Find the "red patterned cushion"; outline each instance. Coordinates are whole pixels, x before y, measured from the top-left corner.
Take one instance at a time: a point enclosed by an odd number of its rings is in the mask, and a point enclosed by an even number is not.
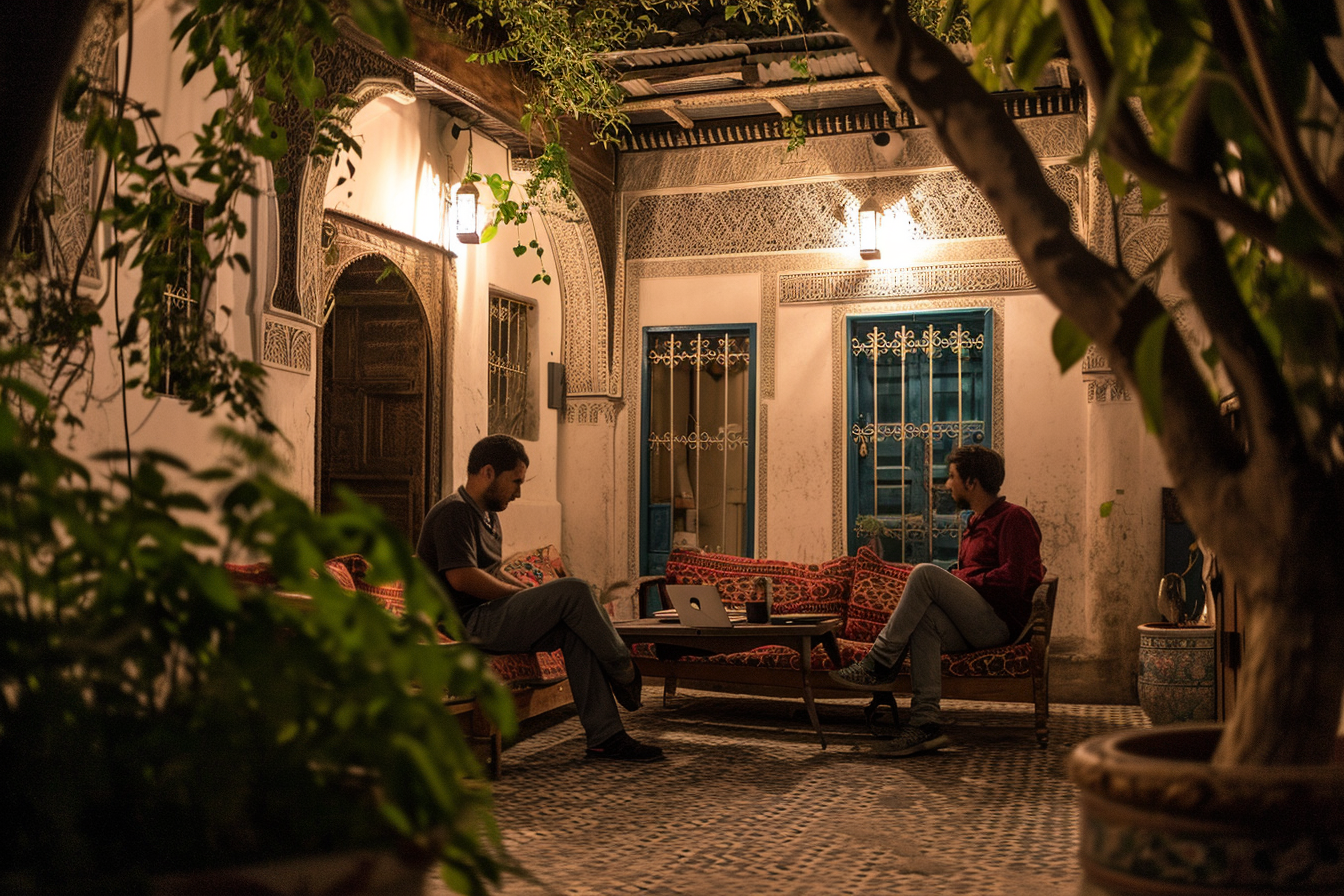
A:
[[[529,551],[516,553],[503,560],[500,565],[501,571],[532,585],[538,585],[568,576],[559,549],[552,544]]]
[[[533,654],[514,654],[491,656],[489,660],[491,667],[500,678],[507,683],[516,684],[559,681],[567,676],[561,651],[557,650],[552,652],[540,652]]]
[[[346,567],[352,577],[357,579],[363,576],[367,571],[369,567],[368,561],[361,555],[357,553],[352,553],[333,558],[327,563],[339,563]]]
[[[362,576],[355,579],[355,588],[357,592],[367,595],[379,603],[387,610],[395,615],[400,616],[405,612],[405,606],[402,582],[396,582],[379,585],[370,584]]]
[[[750,558],[696,551],[677,550],[670,553],[665,572],[669,584],[717,584],[726,605],[740,606],[753,592],[756,577],[767,576],[772,580],[773,611],[777,613],[832,613],[840,617],[844,616],[849,581],[834,574],[826,574],[820,566]]]
[[[879,558],[870,548],[862,546],[855,560],[855,571],[848,615],[842,636],[851,640],[873,642],[888,621],[902,594],[912,566],[904,564],[887,563]]]
[[[264,561],[252,564],[224,563],[223,567],[236,586],[274,586],[279,582],[270,563]]]
[[[1030,678],[1030,644],[1018,644],[956,654],[943,654],[941,664],[944,676],[971,678]],[[691,665],[726,665],[801,670],[800,659],[797,652],[781,646],[767,646],[740,653],[685,657],[680,661]],[[872,642],[851,640],[842,637],[837,639],[842,666],[856,662],[868,654]],[[828,671],[834,668],[822,647],[818,645],[813,652],[810,665],[813,670]],[[635,644],[631,650],[636,657],[656,658],[654,644]],[[908,659],[901,670],[908,675]],[[694,673],[687,669],[685,676],[693,679]]]
[[[1031,649],[1030,644],[1015,644],[964,653],[943,656],[943,674],[948,677],[988,678],[1026,678],[1031,676],[1030,655]]]
[[[353,592],[356,588],[355,581],[350,569],[347,565],[344,558],[335,558],[325,562],[324,566],[343,589]],[[318,575],[315,570],[314,576]]]

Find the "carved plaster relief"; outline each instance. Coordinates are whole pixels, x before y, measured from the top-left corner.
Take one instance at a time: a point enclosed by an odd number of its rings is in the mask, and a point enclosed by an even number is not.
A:
[[[1005,298],[996,296],[979,299],[966,298],[910,300],[898,302],[864,303],[837,305],[832,308],[832,547],[831,556],[840,556],[848,552],[845,520],[846,498],[845,459],[847,444],[844,435],[848,430],[845,393],[847,384],[846,365],[851,355],[846,326],[846,316],[914,312],[974,307],[988,307],[992,310],[994,334],[992,404],[992,422],[991,446],[1002,453],[1004,433],[1004,318]]]
[[[69,271],[76,264],[87,240],[92,222],[92,210],[98,198],[97,153],[84,147],[85,125],[81,123],[57,114],[53,130],[50,169],[52,194],[61,198],[49,220],[54,239],[51,248],[53,260]],[[98,5],[89,17],[76,56],[80,65],[94,77],[112,77],[113,41],[117,36],[111,5]],[[100,290],[104,283],[104,267],[100,259],[103,240],[96,240],[79,278],[81,285],[93,290]]]
[[[611,373],[613,361],[609,360],[609,328],[606,281],[595,229],[582,202],[572,210],[556,197],[540,197],[533,206],[547,229],[556,259],[562,306],[562,360],[565,366],[566,397],[619,395],[619,391],[612,392]],[[525,161],[518,167],[526,171],[530,167]]]
[[[325,298],[322,233],[328,177],[333,161],[331,157],[316,159],[310,158],[302,179],[299,198],[297,248],[297,291],[300,316],[319,324]],[[415,95],[397,81],[370,79],[360,83],[351,94],[352,106],[336,113],[347,126],[361,107],[383,96],[396,95],[413,102]]]
[[[261,360],[264,365],[306,374],[311,373],[313,361],[314,328],[309,324],[264,313],[261,347]]]
[[[706,192],[648,195],[632,200],[626,218],[627,258],[686,257],[848,248],[857,250],[859,206],[869,197],[889,208],[904,200],[913,226],[912,240],[959,240],[1001,236],[1005,233],[994,211],[977,188],[959,172],[939,171],[922,174],[750,187]],[[1075,228],[1079,227],[1078,207],[1082,189],[1081,172],[1066,162],[1045,167],[1046,180],[1073,211]]]
[[[620,401],[599,397],[598,399],[567,399],[564,420],[565,424],[582,425],[615,426],[620,408]]]
[[[888,297],[1011,291],[1030,289],[1032,285],[1019,261],[996,261],[992,262],[959,262],[896,268],[843,270],[780,275],[779,302],[785,304],[843,301]]]

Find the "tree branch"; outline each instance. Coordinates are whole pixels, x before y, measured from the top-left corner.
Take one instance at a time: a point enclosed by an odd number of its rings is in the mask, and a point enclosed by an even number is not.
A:
[[[1258,242],[1277,249],[1324,283],[1344,286],[1344,266],[1334,254],[1318,250],[1303,252],[1281,242],[1274,219],[1214,185],[1194,182],[1152,150],[1149,141],[1129,109],[1122,104],[1117,111],[1116,121],[1107,136],[1107,150],[1136,175],[1212,219],[1223,221]],[[1074,62],[1079,66],[1085,81],[1095,96],[1105,97],[1113,81],[1113,73],[1083,0],[1059,0],[1058,9]]]
[[[1229,8],[1262,100],[1262,105],[1274,137],[1272,144],[1294,192],[1337,246],[1341,237],[1337,222],[1342,209],[1314,172],[1299,142],[1296,128],[1275,85],[1263,44],[1260,40],[1244,0],[1227,0]]]
[[[874,69],[892,80],[895,90],[921,119],[931,124],[945,152],[993,206],[1029,276],[1061,310],[1091,336],[1119,373],[1137,387],[1133,363],[1139,342],[1150,323],[1167,313],[1153,294],[1122,271],[1094,256],[1073,234],[1068,207],[1051,190],[1030,147],[999,104],[981,88],[948,48],[913,22],[901,1],[885,16],[881,0],[825,0],[820,5],[823,15],[845,34]],[[1170,329],[1163,348],[1163,428],[1160,436],[1171,473],[1186,502],[1212,505],[1223,475],[1242,466],[1244,456],[1224,426],[1181,340]]]
[[[1278,365],[1242,300],[1229,268],[1216,223],[1178,200],[1172,200],[1170,222],[1173,254],[1180,276],[1208,330],[1240,398],[1248,429],[1251,457],[1270,455],[1279,460],[1285,455],[1302,453],[1304,442],[1289,390]],[[1208,115],[1210,84],[1204,80],[1195,87],[1173,144],[1172,161],[1193,179],[1215,180],[1214,166],[1223,151]]]

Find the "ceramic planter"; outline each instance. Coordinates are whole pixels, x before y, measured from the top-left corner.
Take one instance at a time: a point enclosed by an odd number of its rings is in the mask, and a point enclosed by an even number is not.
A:
[[[1216,692],[1215,629],[1208,625],[1179,626],[1168,623],[1151,623],[1138,626],[1139,651],[1138,695],[1140,704],[1154,725],[1188,721],[1212,721],[1216,715]]]
[[[1069,757],[1069,775],[1080,790],[1080,861],[1085,878],[1079,896],[1248,896],[1334,894],[1344,892],[1344,765],[1213,768],[1208,762],[1221,734],[1221,725],[1190,724],[1112,733],[1083,742]]]

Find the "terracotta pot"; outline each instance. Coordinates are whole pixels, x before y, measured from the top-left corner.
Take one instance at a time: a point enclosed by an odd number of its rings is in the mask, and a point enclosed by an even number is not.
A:
[[[1179,626],[1169,623],[1139,624],[1139,656],[1138,695],[1140,704],[1154,725],[1191,721],[1210,721],[1216,718],[1216,666],[1214,646],[1215,632],[1212,626]]]
[[[1085,876],[1079,896],[1186,896],[1344,893],[1344,765],[1214,768],[1208,762],[1221,734],[1220,725],[1190,724],[1119,732],[1087,740],[1071,753],[1068,774],[1080,790],[1080,862]]]
[[[224,896],[228,894],[255,894],[259,896],[314,896],[318,894],[342,894],[346,896],[420,896],[424,890],[431,863],[428,859],[410,859],[392,850],[354,850],[335,854],[301,857],[247,866],[213,869],[154,877],[151,889],[154,896]]]

